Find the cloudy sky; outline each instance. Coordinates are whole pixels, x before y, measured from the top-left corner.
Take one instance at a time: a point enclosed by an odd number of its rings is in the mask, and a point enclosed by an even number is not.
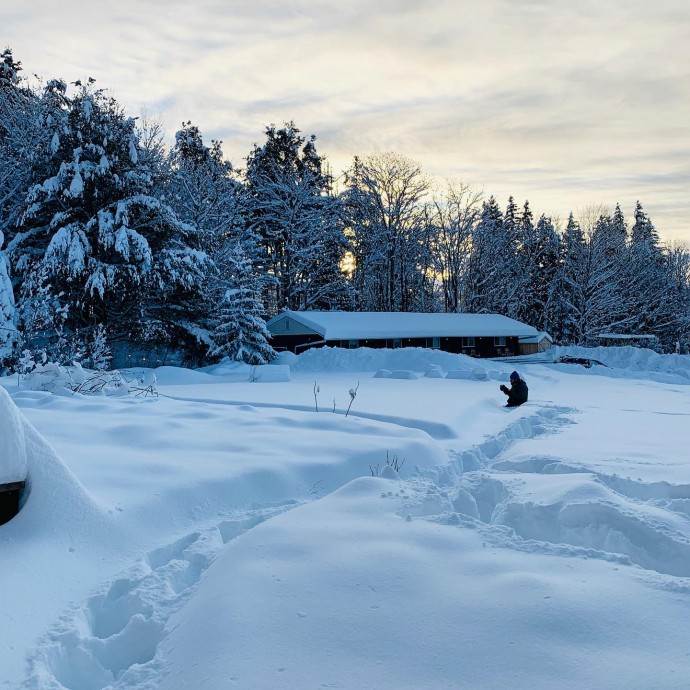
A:
[[[335,174],[348,167],[353,156],[391,150],[419,162],[430,176],[466,181],[505,204],[511,193],[520,205],[528,198],[535,216],[545,212],[564,221],[570,209],[583,216],[600,203],[610,208],[618,202],[630,220],[636,199],[640,199],[665,241],[690,240],[690,7],[687,0],[439,0],[194,0],[33,0],[30,4],[0,0],[1,37],[28,74],[72,80],[91,76],[111,91],[132,116],[146,112],[161,119],[170,140],[183,120],[192,120],[208,138],[222,138],[226,155],[239,168],[254,142],[262,143],[265,125],[293,120],[304,133],[317,135],[317,150],[328,158]]]

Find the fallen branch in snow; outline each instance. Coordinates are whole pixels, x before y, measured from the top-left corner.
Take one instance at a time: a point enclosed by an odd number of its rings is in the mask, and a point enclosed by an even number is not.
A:
[[[324,481],[322,480],[317,480],[311,488],[308,493],[309,495],[313,495],[318,494],[319,490],[318,485],[322,483]]]
[[[87,394],[100,393],[110,388],[117,390],[122,389],[126,384],[119,371],[108,372],[100,371],[87,376],[84,380],[66,385],[74,393]]]

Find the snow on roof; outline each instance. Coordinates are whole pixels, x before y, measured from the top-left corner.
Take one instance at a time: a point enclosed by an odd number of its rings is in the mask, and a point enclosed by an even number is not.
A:
[[[498,314],[422,313],[398,312],[367,312],[313,311],[301,312],[288,310],[271,319],[267,324],[270,330],[272,324],[287,316],[320,333],[325,340],[401,338],[430,337],[474,337],[519,336],[528,337],[537,335],[537,330],[531,326]]]
[[[538,343],[544,340],[549,340],[547,341],[553,342],[553,340],[549,333],[542,331],[535,335],[529,336],[523,336],[519,337],[519,342],[525,344],[534,343]]]

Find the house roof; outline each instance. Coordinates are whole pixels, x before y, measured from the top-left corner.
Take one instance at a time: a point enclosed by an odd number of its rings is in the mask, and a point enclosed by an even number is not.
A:
[[[537,330],[531,326],[498,314],[422,313],[398,312],[284,311],[269,321],[267,325],[270,331],[272,325],[287,316],[320,334],[324,340],[369,339],[429,337],[492,337],[496,336],[515,337],[528,337],[538,335]]]
[[[532,343],[537,344],[543,341],[543,340],[547,340],[552,343],[553,340],[549,333],[543,331],[539,331],[536,335],[528,336],[522,336],[518,338],[520,343],[528,344]]]

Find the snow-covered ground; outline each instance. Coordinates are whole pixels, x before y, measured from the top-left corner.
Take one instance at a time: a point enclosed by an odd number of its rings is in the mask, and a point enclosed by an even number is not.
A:
[[[19,516],[1,527],[0,688],[40,690],[290,688],[412,689],[461,688],[690,688],[690,460],[687,449],[690,408],[690,356],[663,356],[631,348],[558,352],[598,359],[610,366],[587,369],[576,365],[490,362],[425,350],[315,350],[260,368],[224,364],[201,371],[156,369],[158,395],[90,396],[28,390],[9,377],[0,389],[0,475],[28,472],[29,492]],[[516,367],[531,386],[529,403],[507,410],[498,387]]]

